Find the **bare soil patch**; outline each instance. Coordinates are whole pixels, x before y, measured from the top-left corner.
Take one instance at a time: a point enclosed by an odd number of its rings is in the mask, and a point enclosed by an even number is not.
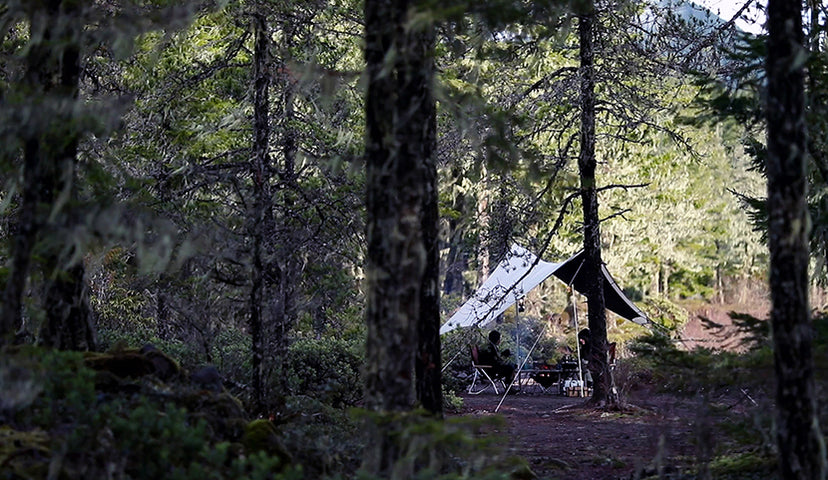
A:
[[[745,349],[744,341],[748,335],[739,329],[730,316],[730,312],[745,313],[761,319],[769,318],[770,305],[765,301],[758,301],[754,304],[749,305],[707,304],[690,309],[688,321],[681,331],[680,339],[680,347],[689,350],[701,347],[717,350],[741,351]]]
[[[519,393],[507,396],[497,413],[494,412],[502,396],[492,394],[464,395],[464,406],[458,414],[469,416],[501,415],[506,421],[506,431],[496,432],[504,435],[508,442],[504,447],[512,454],[525,458],[534,472],[542,479],[632,479],[656,474],[666,468],[668,471],[678,465],[685,465],[697,456],[694,427],[697,408],[691,400],[678,398],[668,395],[639,395],[628,400],[630,407],[621,412],[601,410],[586,406],[586,399],[546,394]]]

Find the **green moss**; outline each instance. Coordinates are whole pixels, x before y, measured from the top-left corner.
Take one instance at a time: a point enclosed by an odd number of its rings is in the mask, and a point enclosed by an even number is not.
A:
[[[97,371],[105,371],[111,373],[120,378],[134,378],[152,374],[154,371],[153,363],[143,355],[134,351],[125,351],[127,352],[103,353],[99,353],[93,352],[85,354],[84,362],[87,367]]]
[[[713,478],[754,478],[748,474],[754,473],[761,474],[763,479],[772,478],[771,474],[776,471],[777,463],[776,458],[772,456],[751,451],[752,452],[737,452],[714,458],[709,467]]]
[[[10,476],[2,478],[46,478],[48,474],[48,460],[51,456],[50,438],[47,432],[37,429],[26,431],[20,431],[3,425],[0,429],[0,466]]]

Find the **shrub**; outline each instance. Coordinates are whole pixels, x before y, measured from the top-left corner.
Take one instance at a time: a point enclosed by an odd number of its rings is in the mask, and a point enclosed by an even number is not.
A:
[[[443,409],[450,412],[459,412],[459,411],[463,405],[463,398],[457,395],[455,391],[447,389],[444,382],[442,387]]]
[[[212,360],[221,373],[224,379],[232,379],[237,385],[247,385],[251,383],[252,374],[250,361],[251,357],[251,345],[249,335],[242,330],[231,325],[227,325],[223,328],[219,329],[213,343]],[[232,388],[233,393],[239,395],[243,392],[243,388]]]
[[[524,460],[511,455],[503,447],[505,439],[499,435],[491,433],[481,436],[481,432],[491,432],[504,428],[502,417],[466,418],[460,417],[438,420],[423,411],[382,414],[358,410],[357,419],[368,429],[378,429],[387,433],[392,432],[389,438],[401,454],[392,470],[401,477],[422,480],[438,479],[443,480],[502,480],[518,478],[536,478]],[[371,480],[376,478],[365,472],[360,472],[358,479]]]
[[[281,437],[287,450],[293,455],[294,461],[303,466],[306,478],[323,478],[324,476],[338,474],[345,475],[354,474],[361,463],[364,440],[360,427],[345,410],[335,408],[318,400],[303,396],[301,397],[286,397],[285,412],[290,421],[280,426]]]
[[[285,380],[291,395],[306,395],[336,407],[354,406],[362,395],[361,377],[360,373],[363,361],[362,343],[353,339],[324,337],[320,339],[300,338],[289,349],[286,363]]]
[[[656,324],[671,332],[679,332],[687,323],[689,319],[688,312],[683,308],[665,297],[649,296],[644,303],[644,310],[648,317]]]
[[[442,361],[444,365],[448,364],[441,376],[444,391],[452,391],[456,392],[465,390],[471,380],[472,371],[469,344],[469,333],[464,329],[456,329],[441,337],[442,349]]]
[[[714,296],[715,290],[712,286],[714,283],[714,274],[710,269],[704,268],[698,272],[681,268],[669,275],[669,285],[671,296],[683,299],[694,298],[708,299]]]
[[[26,423],[45,428],[67,420],[86,421],[97,399],[94,382],[95,373],[83,366],[83,357],[81,353],[48,350],[32,347],[23,347],[12,355],[4,356],[3,369],[6,373],[11,369],[16,370],[15,379],[5,380],[13,383],[0,385],[2,392],[15,391],[23,387],[19,380],[27,379],[27,388],[31,394],[30,401],[16,405],[15,413],[25,416]]]
[[[0,378],[2,391],[22,387],[24,394],[2,404],[2,415],[13,419],[0,432],[0,448],[0,458],[14,460],[4,464],[4,478],[85,478],[175,479],[180,480],[268,479],[281,480],[301,478],[301,470],[281,461],[279,456],[265,452],[246,451],[240,442],[210,422],[216,415],[207,409],[210,402],[202,401],[203,408],[194,411],[181,407],[191,392],[186,385],[162,384],[150,376],[131,379],[118,379],[111,375],[102,375],[84,366],[84,354],[23,347],[0,355]],[[96,380],[109,379],[106,391],[96,390]],[[215,400],[227,394],[211,394]]]
[[[761,348],[742,354],[698,348],[690,352],[678,349],[669,337],[659,334],[651,334],[639,338],[630,344],[629,349],[635,356],[632,375],[647,378],[665,391],[684,394],[692,394],[702,390],[709,391],[737,386],[747,388],[755,385],[764,386],[768,378],[773,378],[772,369],[772,354],[768,348]],[[768,375],[757,376],[756,371],[767,371]]]

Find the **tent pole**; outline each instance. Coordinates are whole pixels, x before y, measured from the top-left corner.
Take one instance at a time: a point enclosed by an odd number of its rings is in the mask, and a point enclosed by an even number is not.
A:
[[[584,397],[584,384],[580,351],[580,342],[578,335],[580,327],[579,325],[577,309],[577,298],[573,285],[579,274],[585,260],[582,260],[571,280],[569,285],[570,297],[573,307],[573,315],[576,327],[576,347],[578,370],[580,389],[581,387],[581,397]]]
[[[515,356],[520,362],[521,351],[520,336],[520,304],[520,298],[518,297],[516,291],[515,300],[516,300],[514,305],[515,311],[516,340],[516,352]]]
[[[463,351],[461,348],[446,364],[442,367],[441,372],[442,374],[448,367]]]
[[[518,369],[516,371],[515,376],[510,384],[506,386],[506,390],[503,396],[494,411],[496,414],[509,392],[513,383],[518,380],[522,370],[527,360],[536,347],[546,330],[550,322],[544,322],[544,325],[534,343],[521,364],[520,364]]]
[[[579,328],[580,328],[579,324],[577,306],[577,298],[570,286],[570,294],[571,292],[570,300],[572,301],[573,311],[573,316],[575,321],[576,343],[576,349],[578,370],[579,382],[581,389],[581,396],[584,397],[584,385],[582,369],[582,363],[580,353],[580,341],[578,337]]]

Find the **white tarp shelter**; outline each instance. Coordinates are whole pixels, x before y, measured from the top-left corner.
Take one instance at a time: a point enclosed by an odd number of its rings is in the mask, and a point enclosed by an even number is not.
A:
[[[440,329],[440,334],[446,333],[456,328],[480,325],[485,325],[499,315],[551,275],[554,275],[580,293],[584,293],[590,280],[582,272],[581,266],[584,260],[583,250],[561,263],[548,262],[538,259],[533,253],[514,243],[509,253],[485,282],[466,303],[462,305]],[[626,319],[645,326],[648,321],[645,314],[640,310],[625,296],[603,264],[601,270],[604,276],[604,296],[607,309]]]

